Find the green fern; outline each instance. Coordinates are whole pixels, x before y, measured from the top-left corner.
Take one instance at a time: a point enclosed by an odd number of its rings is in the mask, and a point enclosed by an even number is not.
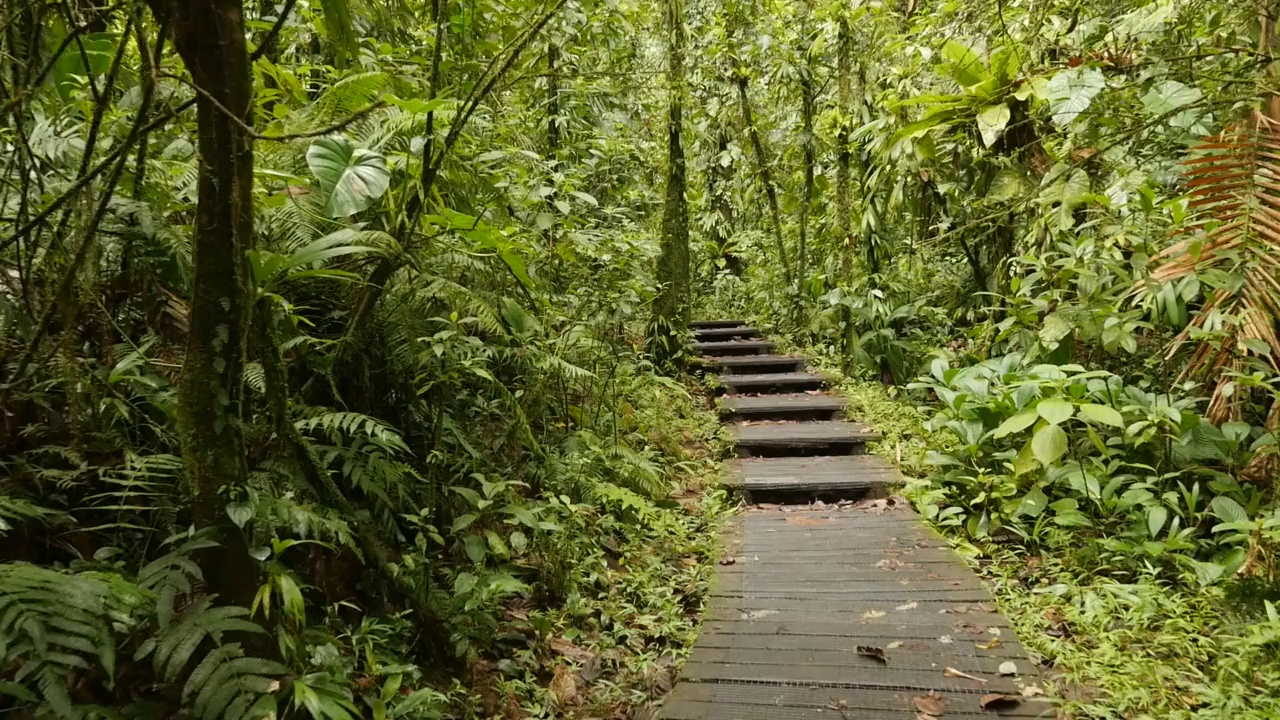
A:
[[[109,687],[113,682],[116,662],[116,643],[111,631],[112,615],[128,615],[127,608],[141,603],[142,594],[117,576],[107,574],[62,572],[24,564],[0,564],[0,667],[17,667],[11,681],[0,686],[0,693],[29,702],[38,695],[50,712],[61,718],[77,717],[67,683],[76,675],[100,674]]]
[[[311,432],[318,429],[328,433],[332,440],[339,441],[344,437],[355,438],[364,437],[374,440],[392,450],[408,453],[409,449],[395,429],[380,420],[360,413],[340,411],[327,411],[297,420],[294,425],[302,432]]]

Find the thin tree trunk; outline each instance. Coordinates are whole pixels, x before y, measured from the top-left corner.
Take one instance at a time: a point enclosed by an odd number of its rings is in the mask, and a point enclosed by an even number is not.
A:
[[[802,137],[804,176],[803,199],[800,210],[798,246],[796,260],[796,298],[800,298],[807,275],[808,255],[807,238],[815,188],[815,139],[814,132],[815,98],[812,42],[806,42],[802,48],[805,56],[805,61],[801,71],[801,99]],[[801,32],[808,32],[808,23],[811,3],[807,0],[802,5]]]
[[[708,173],[708,198],[714,206],[716,214],[710,229],[710,238],[726,267],[733,275],[740,275],[742,271],[742,260],[728,248],[734,223],[734,211],[730,189],[733,173],[733,162],[722,163],[721,158],[726,156],[730,143],[727,127],[721,124],[716,133],[715,154],[711,161]]]
[[[737,86],[741,110],[756,159],[761,182],[764,187],[773,234],[786,285],[790,287],[794,280],[794,274],[786,252],[776,187],[774,184],[768,156],[755,123],[748,91],[748,78],[742,73],[737,78]]]
[[[547,159],[554,169],[560,145],[559,106],[559,86],[557,70],[559,55],[559,47],[550,39],[547,48],[547,146]],[[556,206],[556,193],[552,192],[546,196],[546,210],[554,220],[546,229],[544,239],[549,248],[554,247],[556,240],[555,228]]]
[[[689,244],[688,211],[686,195],[686,159],[682,143],[683,105],[685,74],[683,11],[680,0],[666,0],[669,41],[668,56],[669,102],[668,115],[668,155],[667,182],[657,270],[657,279],[661,286],[653,302],[650,335],[651,352],[660,366],[670,368],[682,357],[689,312],[690,257]]]
[[[837,100],[840,122],[836,133],[837,151],[836,186],[836,227],[840,261],[840,284],[846,284],[852,276],[855,241],[852,228],[852,188],[850,138],[853,110],[852,87],[852,33],[848,19],[842,10],[838,23],[837,54]],[[841,340],[842,354],[847,365],[851,360],[854,348],[851,311],[847,306],[841,309]]]
[[[178,412],[182,449],[191,490],[193,519],[198,526],[218,529],[220,546],[206,551],[200,561],[209,587],[229,603],[250,606],[257,588],[257,569],[241,532],[224,511],[227,490],[245,485],[248,472],[242,424],[242,377],[248,316],[248,272],[246,254],[253,246],[253,155],[251,134],[246,128],[253,124],[253,93],[242,12],[241,0],[148,0],[157,18],[170,18],[175,45],[195,84],[202,89],[198,99],[198,155],[201,168],[193,245],[193,295],[190,306],[190,328],[178,393]]]

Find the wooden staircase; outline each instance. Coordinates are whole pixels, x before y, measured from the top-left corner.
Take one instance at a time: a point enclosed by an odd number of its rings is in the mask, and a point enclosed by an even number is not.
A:
[[[703,354],[705,364],[718,373],[723,395],[718,402],[719,415],[731,425],[738,459],[731,461],[731,483],[751,501],[764,496],[794,501],[836,497],[847,498],[878,491],[897,476],[892,464],[866,453],[866,445],[881,438],[868,426],[844,419],[845,400],[828,390],[829,378],[808,370],[805,357],[774,354],[774,343],[761,339],[759,330],[735,319],[692,322],[695,350]]]

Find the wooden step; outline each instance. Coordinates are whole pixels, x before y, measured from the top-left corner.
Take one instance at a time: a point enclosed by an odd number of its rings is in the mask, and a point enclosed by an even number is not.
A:
[[[866,453],[866,443],[877,441],[882,436],[865,426],[845,421],[819,421],[815,422],[768,422],[736,424],[730,427],[739,457],[765,457],[814,455],[850,455]]]
[[[759,331],[753,327],[743,326],[734,326],[736,327],[712,328],[694,330],[694,336],[696,340],[703,341],[729,340],[734,338],[743,339],[756,338],[760,336]]]
[[[747,321],[734,319],[721,319],[719,320],[698,320],[690,321],[688,325],[689,329],[721,328],[722,327],[734,327],[747,325]]]
[[[863,455],[758,458],[736,460],[729,463],[730,476],[729,485],[751,492],[863,492],[880,488],[899,479],[898,472],[890,462],[878,456],[863,453]]]
[[[785,372],[798,372],[804,370],[807,359],[802,357],[768,354],[764,355],[744,355],[728,356],[708,359],[708,364],[730,374],[751,374]]]
[[[825,376],[807,372],[791,372],[789,373],[731,374],[720,376],[719,380],[728,393],[735,394],[769,392],[791,392],[820,389],[828,383]]]
[[[832,420],[840,418],[847,401],[839,396],[827,394],[799,393],[783,393],[753,396],[739,395],[728,395],[718,400],[718,410],[722,417],[739,420]]]
[[[752,355],[767,354],[775,349],[774,343],[764,340],[732,340],[730,341],[719,341],[697,342],[692,343],[692,349],[698,353],[711,356],[744,355]]]

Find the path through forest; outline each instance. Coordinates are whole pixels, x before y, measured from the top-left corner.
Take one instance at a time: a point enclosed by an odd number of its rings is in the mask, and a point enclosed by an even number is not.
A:
[[[738,320],[695,322],[696,346],[722,374],[721,414],[732,426],[739,459],[732,462],[733,481],[751,504],[733,531],[706,612],[701,635],[661,716],[670,720],[795,720],[806,719],[879,720],[981,717],[1052,717],[1052,706],[1036,699],[1037,672],[976,576],[907,505],[884,494],[897,472],[890,463],[866,452],[867,443],[879,438],[871,428],[843,420],[844,400],[824,390],[824,377],[806,370],[804,358],[773,355],[774,345]]]

